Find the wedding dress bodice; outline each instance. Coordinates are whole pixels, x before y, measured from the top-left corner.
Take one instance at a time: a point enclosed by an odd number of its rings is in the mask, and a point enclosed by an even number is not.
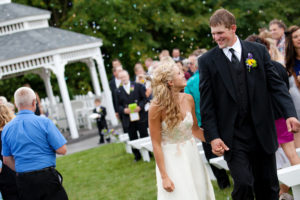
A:
[[[166,124],[163,120],[162,125],[162,142],[165,143],[170,143],[174,144],[177,143],[181,143],[191,139],[193,137],[192,133],[193,119],[191,112],[187,112],[185,118],[175,127],[171,130],[168,129]]]

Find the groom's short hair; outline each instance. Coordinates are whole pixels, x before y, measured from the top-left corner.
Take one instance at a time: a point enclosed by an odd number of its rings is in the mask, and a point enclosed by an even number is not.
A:
[[[233,14],[227,10],[222,8],[223,9],[220,9],[216,10],[210,18],[210,27],[215,27],[220,25],[224,25],[226,28],[230,28],[231,26],[236,24],[236,22],[235,18]]]

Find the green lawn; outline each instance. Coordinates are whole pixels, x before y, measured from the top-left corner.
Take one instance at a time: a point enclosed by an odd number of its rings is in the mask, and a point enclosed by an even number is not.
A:
[[[70,200],[130,200],[156,200],[156,195],[155,162],[153,158],[150,163],[141,161],[136,163],[133,162],[133,155],[126,154],[124,144],[109,144],[85,151],[66,156],[60,157],[57,160],[57,168],[63,176],[64,180],[63,184],[68,194]],[[214,187],[217,200],[227,200],[232,188],[226,189],[222,191],[217,186],[216,182],[212,182]]]

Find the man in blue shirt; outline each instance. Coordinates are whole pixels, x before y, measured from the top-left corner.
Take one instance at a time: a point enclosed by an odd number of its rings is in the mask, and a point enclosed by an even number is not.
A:
[[[62,178],[58,171],[55,170],[56,162],[56,153],[64,155],[67,151],[65,139],[53,123],[47,118],[34,115],[34,112],[36,108],[36,95],[32,89],[25,87],[21,87],[14,93],[15,104],[19,111],[18,115],[10,122],[5,126],[2,132],[2,148],[3,162],[13,170],[17,172],[17,183],[20,199],[25,200],[32,200],[45,198],[48,199],[59,199],[61,200],[68,199],[67,195],[61,183]]]
[[[204,49],[200,49],[199,54],[193,54],[189,56],[189,61],[191,64],[190,70],[195,74],[187,81],[187,86],[185,87],[184,92],[193,96],[195,103],[195,110],[198,123],[198,126],[201,126],[200,104],[200,96],[199,87],[200,77],[199,72],[197,69],[198,65],[197,61],[197,57],[199,57],[207,51]],[[217,180],[219,188],[222,189],[229,187],[230,187],[230,184],[228,176],[225,170],[223,169],[219,169],[214,166],[210,164],[212,170]],[[202,145],[205,153],[206,158],[209,162],[209,159],[217,157],[212,152],[211,145],[203,142]]]

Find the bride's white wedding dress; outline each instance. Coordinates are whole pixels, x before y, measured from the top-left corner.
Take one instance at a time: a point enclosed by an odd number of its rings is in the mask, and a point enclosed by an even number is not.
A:
[[[165,122],[162,122],[162,148],[166,171],[170,179],[173,181],[175,188],[173,192],[168,192],[163,188],[161,176],[158,168],[156,165],[156,173],[158,193],[157,200],[214,200],[215,198],[213,188],[206,168],[199,154],[195,140],[192,134],[193,117],[191,113],[188,111],[183,121],[171,131],[168,130]]]

